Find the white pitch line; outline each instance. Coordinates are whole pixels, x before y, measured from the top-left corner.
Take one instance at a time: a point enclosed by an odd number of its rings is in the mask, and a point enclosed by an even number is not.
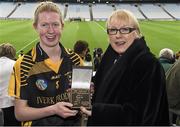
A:
[[[23,47],[19,50],[18,50],[16,54],[17,54],[22,50],[24,49],[37,40],[39,39],[37,38],[33,40],[29,43],[29,44]]]
[[[105,27],[104,29],[100,24],[96,23],[98,22],[92,21],[97,25],[106,33]]]

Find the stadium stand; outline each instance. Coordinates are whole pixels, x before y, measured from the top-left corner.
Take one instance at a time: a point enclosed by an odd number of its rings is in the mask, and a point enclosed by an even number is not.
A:
[[[106,20],[113,10],[120,9],[126,9],[132,11],[138,19],[143,20],[147,19],[150,20],[180,20],[180,5],[177,3],[155,3],[157,4],[151,3],[115,3],[117,4],[109,3],[110,4],[104,3],[105,4],[101,3],[102,4],[96,3],[57,3],[60,7],[64,16],[65,20],[73,19],[90,21],[91,20]],[[23,2],[19,3],[13,2],[1,2],[0,0],[0,18],[13,18],[31,19],[33,16],[33,11],[36,6],[37,6],[37,2]]]
[[[70,4],[69,3],[68,8],[66,19],[72,19],[72,18],[76,19],[80,18],[80,19],[84,18],[82,19],[86,19],[86,21],[89,21],[90,19],[89,7],[86,3],[86,5],[80,4]]]
[[[164,8],[172,15],[177,19],[180,20],[180,12],[179,14],[180,10],[180,5],[178,4],[163,4]]]
[[[16,6],[16,4],[11,2],[1,2],[0,5],[0,18],[7,18],[7,17],[13,10]]]
[[[61,3],[57,3],[59,7],[61,10],[62,15],[64,15],[65,4]]]
[[[137,18],[140,19],[145,19],[145,18],[140,12],[138,9],[137,5],[135,4],[117,4],[116,7],[116,9],[126,9],[132,11]]]
[[[172,17],[171,17],[161,8],[155,4],[141,4],[140,8],[144,14],[145,14],[148,19],[153,19],[154,20],[156,19],[161,20],[159,19],[163,20],[168,19],[172,19]]]
[[[26,19],[33,18],[33,13],[35,9],[35,7],[36,7],[38,3],[22,3],[21,6],[19,6],[16,10],[10,17],[11,18],[21,18]]]
[[[93,11],[92,9],[93,13],[93,18],[97,20],[106,20],[111,13],[112,13],[113,9],[112,5],[110,4],[94,4],[92,7]]]

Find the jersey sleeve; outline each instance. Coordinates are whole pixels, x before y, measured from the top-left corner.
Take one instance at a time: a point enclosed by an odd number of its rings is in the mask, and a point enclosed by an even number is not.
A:
[[[76,53],[70,49],[65,49],[67,53],[69,56],[69,57],[71,60],[73,64],[73,65],[78,66],[84,66],[84,62],[82,58]]]
[[[22,61],[23,57],[20,57],[16,62],[13,68],[13,72],[11,74],[8,88],[8,92],[9,96],[15,97],[18,98],[20,97],[20,85],[21,81],[19,80],[21,79],[20,75],[21,77],[20,72],[20,65]]]

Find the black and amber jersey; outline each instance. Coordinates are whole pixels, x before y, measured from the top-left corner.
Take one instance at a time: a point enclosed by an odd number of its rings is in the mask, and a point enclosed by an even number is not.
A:
[[[52,105],[58,103],[56,102],[65,101],[69,102],[69,98],[67,93],[67,89],[70,88],[70,85],[72,73],[72,66],[81,66],[83,63],[82,59],[75,53],[73,51],[65,49],[60,43],[61,51],[61,57],[59,62],[55,63],[50,60],[48,56],[43,50],[38,43],[34,48],[22,57],[18,59],[14,67],[14,72],[11,77],[9,88],[9,95],[17,97],[24,100],[27,100],[29,106],[31,107],[40,108]],[[62,118],[58,116],[54,115],[49,117],[43,118],[38,120],[23,122],[23,125],[73,125],[77,123],[78,121],[78,117],[72,117],[65,119]]]

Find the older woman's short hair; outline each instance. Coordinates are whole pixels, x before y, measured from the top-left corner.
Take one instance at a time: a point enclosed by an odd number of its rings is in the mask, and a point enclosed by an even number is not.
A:
[[[160,50],[159,55],[160,58],[166,58],[171,60],[174,59],[174,53],[171,49],[167,48],[163,48],[165,49]]]
[[[137,19],[133,13],[128,10],[123,9],[119,9],[113,12],[112,13],[109,17],[106,23],[106,26],[108,29],[109,25],[113,19],[118,19],[118,20],[127,22],[129,24],[133,25],[133,27],[137,29],[139,36],[141,34],[138,20]]]

